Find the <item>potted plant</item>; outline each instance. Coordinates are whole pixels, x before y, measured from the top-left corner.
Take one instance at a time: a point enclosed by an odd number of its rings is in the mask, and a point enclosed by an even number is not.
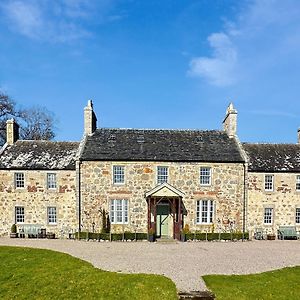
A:
[[[185,224],[185,225],[181,232],[181,241],[184,241],[182,242],[186,241],[186,234],[190,233],[190,228],[188,224]]]
[[[18,237],[17,228],[16,224],[13,224],[11,227],[10,239],[11,238],[17,238]]]
[[[155,240],[155,232],[153,228],[150,228],[148,234],[149,238],[148,236],[149,242],[154,242]]]

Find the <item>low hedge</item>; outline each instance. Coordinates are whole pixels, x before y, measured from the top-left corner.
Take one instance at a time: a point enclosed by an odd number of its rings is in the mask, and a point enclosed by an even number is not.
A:
[[[123,237],[123,233],[100,233],[84,232],[80,232],[80,234],[79,235],[77,231],[75,234],[75,238],[78,239],[78,235],[80,239],[93,240],[103,240],[120,241],[124,239],[125,240],[146,240],[148,236],[147,233],[139,233],[125,232]]]
[[[185,239],[188,240],[206,240],[210,241],[217,240],[240,240],[243,238],[243,234],[239,232],[227,233],[229,232],[223,233],[225,232],[221,233],[189,233],[185,234]],[[249,239],[249,233],[247,232],[245,232],[244,237],[244,239]]]

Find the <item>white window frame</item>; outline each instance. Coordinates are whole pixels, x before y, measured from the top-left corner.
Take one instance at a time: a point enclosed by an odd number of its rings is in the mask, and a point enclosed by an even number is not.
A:
[[[54,206],[51,206],[47,207],[47,223],[50,225],[56,225],[57,223],[57,208]]]
[[[47,173],[47,189],[53,190],[57,189],[57,174],[55,173]]]
[[[300,192],[300,175],[296,175],[296,191],[299,192]]]
[[[124,185],[125,183],[125,166],[119,165],[114,165],[113,168],[113,184],[118,185]]]
[[[270,191],[274,191],[274,175],[266,174],[265,173],[264,181],[264,185],[265,191],[272,192]]]
[[[168,182],[169,172],[169,167],[165,166],[157,166],[157,184],[162,184],[166,182],[166,183]]]
[[[295,222],[296,224],[300,224],[300,207],[296,207],[295,212]]]
[[[201,200],[197,200],[196,203],[196,224],[213,224],[214,220],[214,209],[215,211],[214,205],[214,201],[212,200],[207,199],[203,199]]]
[[[129,216],[129,203],[128,199],[112,199],[110,202],[110,223],[113,224],[128,224]]]
[[[265,207],[264,210],[264,225],[271,225],[273,224],[274,214],[274,208],[272,207]]]
[[[25,187],[25,174],[22,172],[16,172],[14,175],[14,179],[15,183],[14,181],[15,187],[17,189],[24,189]]]
[[[15,206],[15,224],[21,224],[25,223],[25,208],[22,206]]]
[[[211,167],[200,167],[200,185],[203,186],[210,186],[211,184],[211,179],[212,171]]]

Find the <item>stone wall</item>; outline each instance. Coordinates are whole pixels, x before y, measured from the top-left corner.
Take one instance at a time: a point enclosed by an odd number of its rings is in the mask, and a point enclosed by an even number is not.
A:
[[[146,232],[147,230],[147,205],[145,194],[157,185],[156,171],[158,166],[165,166],[169,167],[169,179],[168,183],[185,194],[183,198],[183,203],[188,213],[184,218],[184,223],[189,225],[192,230],[212,230],[212,225],[196,225],[196,201],[206,199],[215,201],[215,206],[214,227],[216,232],[218,225],[218,219],[223,230],[228,230],[228,220],[234,221],[236,229],[242,230],[243,196],[243,164],[233,163],[199,163],[133,162],[83,162],[81,166],[81,180],[82,222],[83,230],[92,230],[92,224],[94,223],[95,231],[100,231],[102,225],[100,209],[104,209],[109,212],[109,204],[112,199],[129,199],[129,223],[123,227],[119,225],[112,225],[112,231],[120,231],[124,230]],[[113,165],[120,165],[125,166],[125,185],[114,185],[112,178]],[[212,167],[212,182],[211,186],[200,186],[199,182],[200,166]]]
[[[253,233],[256,228],[261,227],[265,229],[266,233],[276,233],[279,226],[282,225],[296,225],[295,220],[295,215],[296,207],[300,207],[300,192],[296,192],[296,174],[290,173],[273,173],[268,175],[274,175],[274,191],[270,192],[264,190],[264,177],[266,173],[262,173],[248,172],[248,218],[249,228]],[[264,208],[268,207],[273,208],[274,215],[273,224],[269,225],[264,225]],[[298,230],[300,230],[300,224],[298,224]]]
[[[11,171],[1,170],[0,175],[0,236],[10,232],[11,225],[15,222],[15,206],[23,206],[25,209],[25,224],[41,224],[43,228],[60,235],[62,230],[66,231],[77,228],[76,209],[76,176],[75,171],[26,171],[22,170],[18,171]],[[49,225],[47,221],[47,207],[55,206],[57,210],[57,225]],[[15,189],[14,178],[15,172],[21,172],[25,174],[25,188],[19,189]],[[57,189],[52,190],[48,190],[46,181],[47,173],[56,173],[57,181]]]

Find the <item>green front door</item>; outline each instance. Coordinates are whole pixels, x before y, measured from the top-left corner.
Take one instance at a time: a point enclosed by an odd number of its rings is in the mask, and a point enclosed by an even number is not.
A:
[[[169,205],[157,205],[157,218],[156,222],[157,230],[157,236],[161,236],[165,237],[169,236]]]

